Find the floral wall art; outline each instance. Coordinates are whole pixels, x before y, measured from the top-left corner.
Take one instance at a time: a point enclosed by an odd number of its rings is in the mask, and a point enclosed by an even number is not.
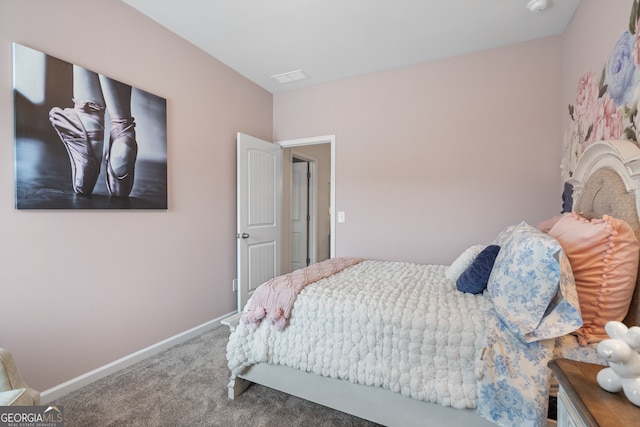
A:
[[[640,119],[638,112],[640,101],[640,17],[638,0],[633,0],[632,7],[627,28],[622,33],[600,72],[588,71],[579,79],[575,102],[569,106],[570,123],[565,136],[562,170],[562,177],[565,182],[572,177],[578,160],[587,147],[597,141],[612,139],[626,139],[638,143],[640,136]],[[563,210],[570,210],[571,206],[567,206],[567,183],[565,189],[565,205]]]

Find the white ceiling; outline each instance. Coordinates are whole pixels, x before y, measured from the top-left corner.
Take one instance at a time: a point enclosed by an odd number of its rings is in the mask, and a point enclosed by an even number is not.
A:
[[[213,56],[271,93],[277,93],[355,76],[493,48],[562,33],[581,0],[549,0],[549,7],[544,12],[531,12],[527,7],[528,0],[121,0]],[[301,69],[310,79],[281,84],[270,76]]]

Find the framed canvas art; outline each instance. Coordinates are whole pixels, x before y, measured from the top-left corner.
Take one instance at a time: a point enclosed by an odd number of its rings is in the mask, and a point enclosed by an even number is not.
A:
[[[167,135],[166,99],[85,68],[56,58],[28,47],[13,43],[13,86],[15,117],[15,205],[17,209],[167,209]]]

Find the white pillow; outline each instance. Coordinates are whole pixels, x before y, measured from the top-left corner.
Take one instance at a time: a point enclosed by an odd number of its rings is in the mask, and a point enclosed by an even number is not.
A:
[[[475,245],[468,248],[446,269],[445,275],[448,279],[455,282],[458,278],[471,264],[482,250],[483,250],[488,246],[480,244],[481,245]]]

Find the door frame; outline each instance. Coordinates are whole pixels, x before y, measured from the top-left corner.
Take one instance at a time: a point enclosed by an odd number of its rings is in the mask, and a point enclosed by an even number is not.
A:
[[[284,148],[311,145],[326,144],[330,144],[331,160],[331,169],[330,174],[331,178],[330,187],[330,206],[329,210],[330,218],[330,256],[331,258],[335,257],[336,249],[336,219],[334,214],[335,208],[336,168],[335,169],[336,140],[335,135],[323,135],[325,136],[309,137],[305,138],[276,141],[277,144]]]

